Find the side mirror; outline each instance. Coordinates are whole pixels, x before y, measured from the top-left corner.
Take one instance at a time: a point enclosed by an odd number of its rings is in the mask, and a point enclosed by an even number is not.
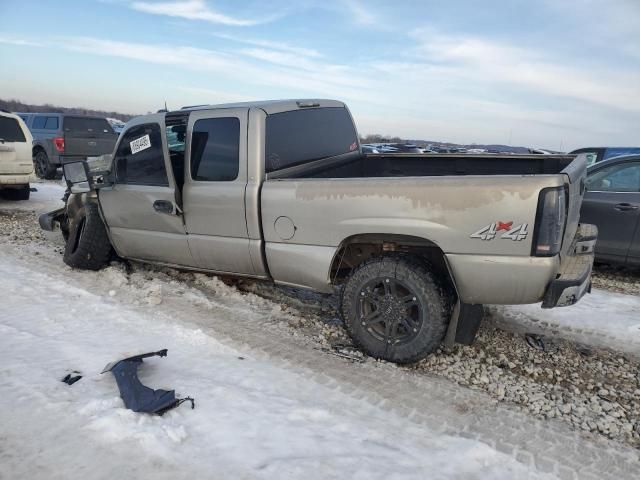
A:
[[[91,191],[93,186],[92,185],[91,177],[89,173],[89,168],[86,161],[77,161],[63,164],[64,177],[69,188],[72,193],[85,193]]]

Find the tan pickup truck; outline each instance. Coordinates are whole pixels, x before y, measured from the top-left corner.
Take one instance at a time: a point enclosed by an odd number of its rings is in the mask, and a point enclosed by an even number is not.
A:
[[[479,324],[483,304],[542,303],[543,308],[574,304],[588,291],[597,229],[578,223],[586,166],[584,158],[574,156],[437,154],[362,154],[351,115],[343,103],[330,100],[288,100],[197,107],[139,117],[128,123],[102,172],[84,161],[65,165],[65,175],[71,191],[66,208],[41,216],[40,223],[47,230],[59,225],[67,239],[64,261],[73,267],[97,269],[107,264],[114,250],[119,257],[188,269],[270,280],[281,284],[340,294],[343,320],[354,341],[370,355],[396,362],[412,362],[435,350],[441,342],[472,342]]]

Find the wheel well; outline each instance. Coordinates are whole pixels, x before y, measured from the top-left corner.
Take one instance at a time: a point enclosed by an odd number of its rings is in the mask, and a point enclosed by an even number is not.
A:
[[[40,151],[45,151],[45,150],[42,146],[38,145],[37,145],[33,147],[32,152],[32,156],[34,156]]]
[[[332,284],[342,284],[351,272],[355,268],[367,259],[392,253],[409,254],[422,259],[433,269],[435,274],[455,292],[455,286],[448,267],[444,253],[438,245],[428,239],[406,235],[390,234],[362,234],[349,237],[342,242],[333,258],[330,271],[330,279]]]

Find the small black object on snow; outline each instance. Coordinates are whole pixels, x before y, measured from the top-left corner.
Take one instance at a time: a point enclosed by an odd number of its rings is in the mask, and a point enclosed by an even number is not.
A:
[[[141,412],[162,415],[167,411],[180,405],[186,401],[190,401],[192,409],[196,406],[193,398],[189,397],[181,398],[176,398],[174,390],[167,391],[162,389],[154,390],[143,385],[137,377],[137,369],[143,363],[143,359],[155,356],[163,357],[167,356],[167,348],[156,352],[152,352],[131,357],[109,363],[101,373],[112,372],[115,378],[122,398],[126,408],[130,409],[136,412]]]
[[[37,188],[33,187],[31,187],[30,190],[30,192],[36,192],[38,191]]]
[[[69,385],[72,385],[78,381],[82,378],[82,375],[71,375],[73,374],[71,373],[76,374],[80,372],[75,371],[74,372],[67,374],[61,381]]]

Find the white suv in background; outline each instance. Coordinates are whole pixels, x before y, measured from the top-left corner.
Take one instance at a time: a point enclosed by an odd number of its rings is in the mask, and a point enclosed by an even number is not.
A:
[[[13,200],[28,200],[30,195],[30,187],[29,183],[30,177],[33,172],[32,149],[32,135],[23,120],[19,116],[0,110],[0,195],[5,198]]]

